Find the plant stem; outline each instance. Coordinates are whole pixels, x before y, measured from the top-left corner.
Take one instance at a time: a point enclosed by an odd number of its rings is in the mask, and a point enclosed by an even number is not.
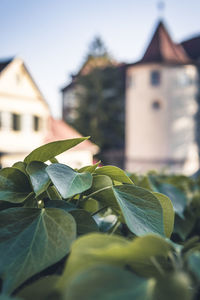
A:
[[[95,212],[90,215],[93,216],[99,213],[107,208],[109,206],[105,206],[101,208]]]
[[[121,223],[120,221],[117,221],[112,230],[110,233],[111,235],[115,233],[116,229],[117,230]]]
[[[84,200],[86,200],[93,197],[95,195],[105,190],[112,188],[112,186],[108,186],[106,187],[105,187],[94,192],[84,198]]]

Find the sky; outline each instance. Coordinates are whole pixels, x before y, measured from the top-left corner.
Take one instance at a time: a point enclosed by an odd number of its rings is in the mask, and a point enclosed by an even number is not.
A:
[[[0,47],[0,59],[8,57],[17,56],[21,57],[24,61],[32,76],[39,87],[50,106],[53,115],[58,119],[61,115],[61,96],[60,89],[70,82],[70,74],[75,74],[79,69],[83,63],[87,53],[89,45],[96,35],[101,37],[110,53],[116,60],[123,62],[134,62],[141,58],[152,35],[159,18],[162,17],[174,41],[178,42],[196,35],[200,33],[200,21],[199,17],[200,7],[200,0],[165,0],[165,7],[162,12],[158,10],[158,0],[75,0],[71,1],[67,0],[0,0],[0,36],[1,40]]]

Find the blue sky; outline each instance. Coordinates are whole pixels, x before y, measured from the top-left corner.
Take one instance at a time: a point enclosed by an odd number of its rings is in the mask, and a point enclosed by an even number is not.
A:
[[[158,19],[159,15],[157,7],[157,0],[75,0],[71,1],[65,0],[0,0],[0,10],[1,14],[0,23],[0,35],[1,39],[0,54],[0,58],[12,56],[16,55],[21,57],[25,62],[33,77],[43,93],[51,108],[55,117],[59,116],[61,104],[61,96],[58,90],[68,82],[70,73],[76,73],[83,62],[88,49],[88,46],[94,36],[100,35],[104,41],[108,49],[115,59],[120,61],[133,62],[141,57],[148,43]],[[165,10],[163,14],[166,25],[174,40],[178,42],[196,34],[200,34],[200,23],[199,19],[200,5],[200,0],[165,0]]]

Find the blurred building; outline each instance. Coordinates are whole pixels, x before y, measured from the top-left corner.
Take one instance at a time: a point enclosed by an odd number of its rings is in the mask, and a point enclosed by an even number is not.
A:
[[[2,167],[10,166],[17,161],[23,160],[25,156],[35,148],[39,147],[46,142],[77,137],[80,137],[80,134],[65,124],[59,127],[57,121],[51,118],[49,108],[44,98],[29,72],[23,61],[19,58],[11,58],[13,59],[0,60],[0,145],[0,162]],[[80,167],[88,164],[92,164],[93,156],[98,150],[97,146],[88,141],[79,146],[77,146],[62,156],[62,162],[69,163],[70,166],[75,167]]]
[[[162,169],[166,167],[171,171],[182,172],[190,174],[196,171],[199,166],[198,159],[198,150],[195,138],[195,115],[197,111],[197,104],[196,99],[198,87],[198,74],[196,65],[196,61],[197,56],[191,55],[188,50],[195,51],[193,47],[189,47],[187,42],[178,45],[173,42],[163,22],[159,22],[154,34],[141,60],[133,64],[127,65],[126,82],[126,145],[125,149],[126,157],[126,169],[130,171],[146,171],[150,169]]]

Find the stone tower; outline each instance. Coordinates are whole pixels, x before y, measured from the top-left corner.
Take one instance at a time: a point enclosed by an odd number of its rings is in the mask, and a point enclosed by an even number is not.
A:
[[[195,141],[194,118],[197,108],[195,99],[197,91],[197,71],[196,67],[186,53],[183,47],[174,43],[171,38],[164,24],[160,21],[142,59],[134,64],[130,64],[127,69],[126,98],[126,170],[133,172],[144,172],[150,169],[155,169],[160,170],[166,167],[171,171],[176,172],[182,172],[189,174],[195,172],[198,167],[198,162],[197,147]]]

